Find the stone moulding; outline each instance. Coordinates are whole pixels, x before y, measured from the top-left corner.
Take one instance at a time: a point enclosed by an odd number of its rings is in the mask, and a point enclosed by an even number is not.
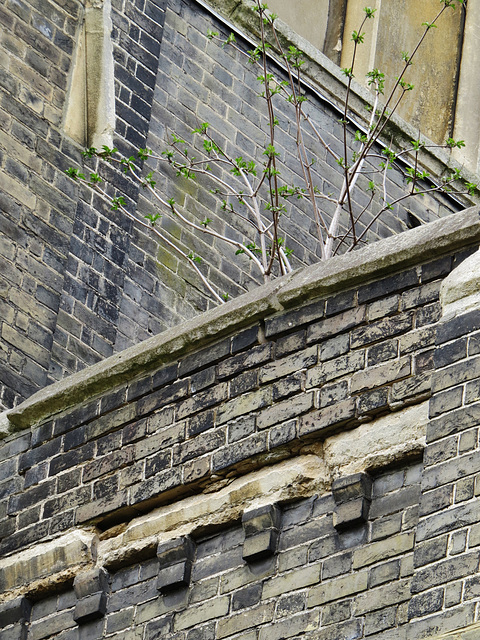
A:
[[[177,359],[180,355],[232,333],[283,310],[308,301],[394,272],[419,262],[438,257],[450,250],[480,241],[480,208],[476,206],[426,225],[389,238],[347,255],[337,256],[324,263],[318,263],[273,281],[163,333],[106,359],[40,391],[13,409],[0,415],[0,436],[27,428],[52,415],[87,399],[95,397],[117,384],[130,379],[140,372],[145,373],[164,363]]]

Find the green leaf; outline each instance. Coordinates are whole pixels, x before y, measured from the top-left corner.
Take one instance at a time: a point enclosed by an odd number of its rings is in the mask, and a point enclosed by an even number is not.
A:
[[[172,138],[172,144],[186,144],[186,141],[178,137],[173,133],[171,134]]]
[[[80,179],[81,180],[85,180],[85,175],[78,169],[70,167],[65,172],[69,177],[76,181]]]
[[[205,122],[204,122],[197,128],[192,131],[192,134],[197,133],[202,134],[206,134],[209,127],[210,126],[209,123]]]
[[[92,186],[94,185],[102,182],[102,178],[100,177],[98,173],[93,173],[91,174],[90,175],[90,186]]]
[[[470,195],[474,195],[477,189],[477,184],[475,183],[471,183],[467,182],[466,185],[467,190]]]
[[[157,213],[153,214],[148,214],[144,217],[147,219],[151,221],[152,226],[155,226],[156,221],[160,218],[161,218],[161,214]]]
[[[153,172],[149,172],[142,183],[142,187],[145,188],[150,185],[153,189],[154,188],[156,184],[156,182],[153,178]]]
[[[462,140],[455,141],[453,138],[448,138],[446,142],[447,147],[452,148],[461,148],[465,147],[465,142]]]
[[[97,150],[95,147],[91,147],[82,152],[82,156],[85,157],[91,158],[96,155],[97,155]]]
[[[364,41],[365,33],[363,33],[361,34],[354,30],[352,33],[352,37],[351,40],[355,42],[357,44],[363,43]]]
[[[124,196],[119,196],[112,199],[112,205],[111,210],[117,210],[121,207],[119,206],[124,206],[126,203],[123,197]]]
[[[276,150],[274,146],[271,144],[269,144],[264,151],[263,154],[271,158],[279,156],[279,154]]]
[[[378,92],[382,94],[384,93],[385,75],[376,68],[366,73],[366,77],[368,78],[367,83],[369,86],[374,85],[376,86]]]
[[[140,148],[139,149],[137,154],[139,159],[144,160],[145,160],[149,157],[148,156],[152,154],[152,150],[147,148],[144,149]]]

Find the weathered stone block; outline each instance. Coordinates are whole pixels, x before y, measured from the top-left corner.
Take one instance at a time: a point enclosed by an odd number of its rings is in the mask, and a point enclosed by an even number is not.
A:
[[[227,618],[219,621],[217,627],[217,633],[216,638],[220,639],[240,632],[250,628],[255,628],[272,620],[275,612],[275,601],[267,604],[262,604],[258,606],[236,614],[231,615]]]
[[[107,603],[107,593],[109,582],[109,577],[107,572],[102,568],[98,568],[76,575],[74,582],[74,591],[78,600],[76,604],[73,616],[75,621],[79,624],[83,624],[102,617],[105,615]]]
[[[339,314],[325,319],[317,323],[310,325],[307,330],[307,344],[314,342],[318,342],[324,339],[344,332],[364,322],[366,317],[366,306],[361,306],[356,308],[347,310]]]
[[[444,589],[436,589],[412,597],[409,603],[408,610],[408,615],[409,619],[421,617],[439,611],[442,607],[444,599]]]
[[[367,474],[361,473],[337,479],[333,482],[332,491],[336,505],[333,515],[333,521],[334,527],[338,530],[342,530],[350,527],[354,527],[366,522],[368,518],[372,492],[372,480]]]
[[[189,586],[195,550],[195,545],[192,539],[188,536],[181,537],[158,545],[157,554],[160,566],[157,582],[157,589],[164,594]]]
[[[247,561],[256,561],[273,555],[276,551],[277,547],[281,514],[280,509],[275,505],[267,505],[249,512],[245,512],[242,517],[242,523],[245,534],[245,539],[243,547],[243,558]]]
[[[308,607],[313,607],[354,595],[366,590],[368,586],[368,571],[359,571],[321,584],[311,589],[308,594]]]
[[[19,597],[8,601],[0,603],[0,628],[17,623],[23,623],[29,620],[31,609],[31,604],[27,598],[23,597]]]
[[[99,568],[77,574],[74,580],[74,591],[77,598],[79,599],[100,591],[107,591],[108,587],[109,577],[107,572],[104,568]]]
[[[359,498],[337,506],[333,514],[333,525],[338,530],[342,530],[354,527],[363,524],[367,521],[370,502],[361,498]]]
[[[353,375],[351,385],[351,392],[354,393],[366,390],[370,390],[374,388],[406,377],[411,374],[411,362],[409,357],[405,356],[399,360],[391,362],[358,372]]]
[[[343,424],[354,421],[356,413],[355,398],[349,398],[318,411],[311,412],[301,418],[300,422],[299,431],[300,436],[315,432],[326,432],[331,429],[338,427]]]
[[[265,333],[267,337],[298,327],[303,323],[310,322],[323,316],[324,314],[325,304],[323,300],[319,300],[298,309],[284,313],[278,315],[267,319],[265,325]]]
[[[75,621],[79,624],[84,624],[103,617],[106,613],[107,599],[106,593],[102,592],[98,592],[84,597],[80,600],[76,604],[73,616]]]
[[[252,562],[273,555],[276,551],[278,539],[278,531],[275,529],[267,529],[256,534],[246,537],[243,547],[243,558],[248,562]]]
[[[354,499],[361,498],[371,499],[372,491],[372,479],[368,474],[362,473],[358,473],[349,476],[338,478],[332,483],[332,491],[336,504],[338,505]]]

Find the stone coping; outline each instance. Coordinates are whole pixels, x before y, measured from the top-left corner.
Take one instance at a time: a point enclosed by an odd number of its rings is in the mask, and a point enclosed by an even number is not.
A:
[[[380,241],[356,251],[304,268],[252,290],[252,291],[110,357],[41,390],[13,409],[0,414],[0,437],[34,425],[54,414],[93,397],[141,373],[145,373],[169,362],[175,361],[181,355],[204,346],[285,309],[303,305],[309,301],[392,273],[407,267],[434,259],[446,253],[480,241],[480,207],[476,206],[426,225]]]

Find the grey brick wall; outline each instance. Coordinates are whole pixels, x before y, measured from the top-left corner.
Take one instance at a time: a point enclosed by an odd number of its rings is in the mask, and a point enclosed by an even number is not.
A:
[[[260,639],[303,637],[335,639],[377,637],[377,633],[406,622],[410,583],[413,570],[413,534],[420,491],[421,463],[378,475],[374,482],[370,522],[352,533],[338,533],[332,525],[333,498],[328,495],[315,497],[284,507],[282,515],[278,555],[248,564],[242,557],[245,535],[241,525],[196,538],[191,587],[163,596],[157,591],[159,561],[156,557],[111,573],[108,589],[108,603],[105,617],[85,624],[80,632],[93,640],[105,637],[122,638],[139,637],[151,639],[165,637],[181,640],[237,638]],[[66,640],[80,637],[74,617],[77,598],[72,590],[42,600],[32,605],[28,638],[59,638]]]
[[[0,523],[8,532],[0,543],[0,553],[8,553],[46,534],[92,520],[107,518],[108,513],[161,501],[170,490],[187,495],[189,486],[207,486],[212,476],[232,474],[244,461],[258,458],[258,465],[267,452],[276,452],[276,457],[288,457],[308,442],[381,415],[429,398],[434,364],[435,335],[440,313],[438,294],[442,278],[469,253],[470,249],[452,257],[443,258],[265,319],[264,328],[260,323],[161,368],[145,377],[140,377],[33,428],[31,445],[17,459],[6,464],[3,484],[4,516]],[[8,445],[1,458],[9,458]]]
[[[384,269],[381,276],[364,273],[353,288],[348,280],[329,294],[286,305],[288,293],[278,294],[286,308],[273,313],[276,303],[254,321],[238,316],[226,333],[192,347],[193,336],[175,355],[158,351],[152,361],[132,350],[117,381],[85,391],[79,378],[77,396],[51,397],[48,405],[33,411],[28,402],[10,413],[11,430],[0,446],[0,638],[34,639],[173,638],[177,640],[286,640],[290,638],[333,640],[440,640],[449,630],[472,638],[478,629],[478,467],[477,371],[479,320],[477,310],[455,316],[442,313],[438,292],[445,277],[477,248],[468,236],[460,247],[461,228],[478,235],[473,210],[452,236],[450,249],[425,262]],[[393,454],[373,458],[360,440],[368,424],[380,443],[389,441],[394,420],[428,404],[425,447],[400,439]],[[339,459],[327,453],[348,433],[343,442],[354,471],[332,466],[330,481],[318,479],[300,494],[286,470],[309,456],[317,467]],[[287,489],[280,498],[267,499],[260,476],[274,472]],[[73,539],[80,534],[84,550],[91,539],[93,558],[82,563]],[[222,516],[199,516],[199,500],[212,503]],[[71,393],[62,382],[57,392]],[[419,242],[419,256],[428,243]]]
[[[63,175],[67,166],[81,164],[80,147],[65,136],[63,119],[76,42],[83,18],[83,4],[75,0],[42,2],[3,2],[0,17],[4,29],[0,43],[0,117],[1,121],[0,256],[0,404],[10,408],[38,389],[193,316],[212,306],[196,276],[180,261],[87,190],[78,188]],[[128,155],[145,144],[160,151],[172,130],[187,135],[201,121],[208,120],[233,154],[261,155],[262,102],[257,93],[256,75],[241,57],[208,41],[206,34],[211,27],[226,34],[226,26],[193,0],[112,0],[116,111],[115,145]],[[209,278],[233,296],[257,284],[258,278],[249,264],[189,233],[163,217],[162,228],[172,240],[203,255]],[[218,217],[211,193],[198,186],[193,190],[167,171],[160,180],[166,191],[184,203],[190,215],[203,219],[208,214],[221,229],[242,238],[244,230]],[[319,255],[311,221],[302,207],[284,219],[287,242],[295,251],[294,266],[315,262]],[[308,88],[311,112],[334,147],[339,145],[338,113]],[[122,175],[111,170],[107,175],[110,190],[125,194],[132,210],[142,215],[152,207]],[[424,200],[411,208],[422,219],[428,220],[456,210],[459,204],[443,200]],[[294,148],[287,105],[280,107],[279,150],[289,166]],[[310,139],[312,153],[318,157],[317,179],[328,189],[339,185],[339,166],[331,166]],[[405,211],[387,218],[373,228],[372,239],[405,229]]]
[[[430,403],[431,420],[428,428],[419,522],[417,533],[418,544],[414,555],[415,572],[412,585],[413,596],[409,609],[409,619],[422,618],[425,624],[434,625],[448,611],[453,618],[462,619],[467,623],[475,619],[479,560],[478,489],[478,426],[476,418],[478,407],[478,386],[477,353],[479,318],[477,309],[456,317],[444,319],[437,330],[435,354],[435,373],[432,379],[432,397]]]

